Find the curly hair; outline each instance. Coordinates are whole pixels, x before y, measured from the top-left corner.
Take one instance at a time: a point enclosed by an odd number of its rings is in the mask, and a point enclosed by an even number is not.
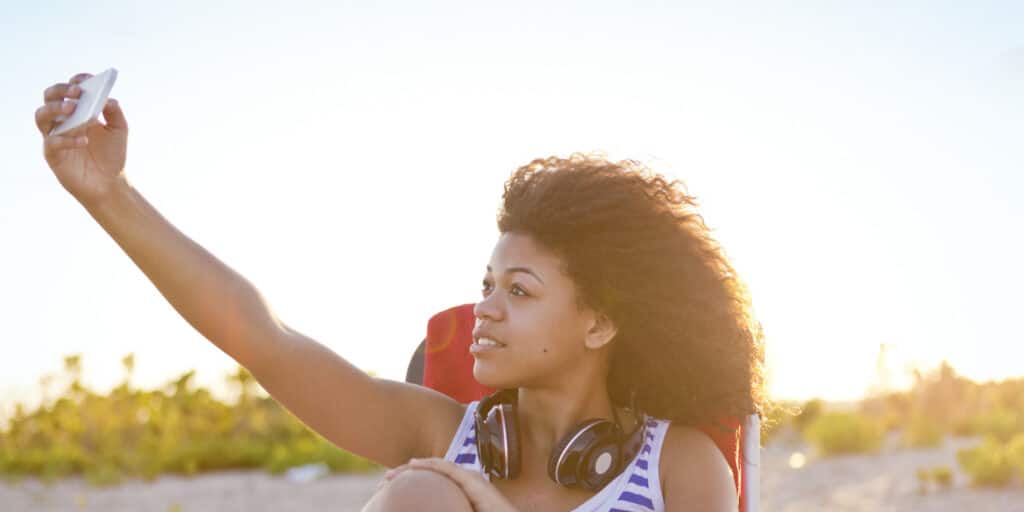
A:
[[[618,329],[611,346],[608,386],[612,403],[690,426],[717,425],[762,411],[765,406],[763,332],[753,316],[749,294],[701,216],[696,211],[697,201],[679,180],[669,181],[634,160],[611,162],[601,157],[576,153],[567,158],[536,159],[516,170],[506,183],[497,222],[500,233],[525,233],[558,256],[576,288],[578,303],[607,315]]]

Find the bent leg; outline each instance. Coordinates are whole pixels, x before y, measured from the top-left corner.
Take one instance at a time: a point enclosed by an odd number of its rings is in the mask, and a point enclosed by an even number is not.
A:
[[[462,490],[446,476],[429,470],[410,469],[402,472],[393,479],[383,485],[363,508],[361,512],[385,512],[415,510],[419,512],[473,512],[472,506]]]

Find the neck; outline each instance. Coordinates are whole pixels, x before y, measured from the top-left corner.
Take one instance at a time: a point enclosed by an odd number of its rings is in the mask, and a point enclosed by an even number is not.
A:
[[[618,414],[610,400],[606,385],[599,386],[566,386],[558,389],[542,388],[519,388],[518,392],[517,415],[519,419],[519,427],[524,443],[521,447],[547,457],[560,441],[585,420],[599,418],[615,421],[624,432],[631,432],[636,423],[632,415]],[[620,423],[615,417],[622,418]]]

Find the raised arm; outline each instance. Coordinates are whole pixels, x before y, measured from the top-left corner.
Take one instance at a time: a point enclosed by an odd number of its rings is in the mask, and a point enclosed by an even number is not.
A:
[[[110,100],[103,111],[104,123],[96,122],[63,135],[47,135],[57,116],[74,110],[64,101],[81,93],[74,86],[90,75],[75,75],[69,84],[57,84],[44,91],[45,104],[36,111],[36,123],[44,138],[44,155],[57,178],[135,263],[181,316],[212,343],[249,370],[269,393],[313,429],[338,446],[388,466],[397,466],[412,457],[441,456],[462,417],[463,407],[443,394],[413,385],[370,377],[324,346],[286,326],[274,314],[255,286],[174,227],[129,184],[124,172],[128,127],[117,100]]]

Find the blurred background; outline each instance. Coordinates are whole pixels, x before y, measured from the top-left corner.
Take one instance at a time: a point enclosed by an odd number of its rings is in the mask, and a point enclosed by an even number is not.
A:
[[[802,405],[816,398],[845,408],[920,388],[922,382],[963,379],[977,385],[1024,376],[1024,342],[1018,316],[1023,285],[1024,97],[1024,7],[1014,2],[777,3],[603,2],[393,2],[334,2],[86,2],[10,3],[0,17],[0,59],[5,63],[0,98],[0,240],[0,303],[8,347],[0,361],[0,421],[54,402],[64,393],[113,397],[116,391],[174,389],[181,379],[225,403],[240,399],[246,381],[233,362],[189,327],[79,205],[60,187],[44,163],[32,117],[46,87],[74,75],[114,67],[121,73],[111,95],[121,102],[131,127],[127,172],[132,183],[175,225],[254,283],[285,322],[379,376],[400,379],[432,313],[474,300],[497,232],[494,220],[504,180],[515,168],[539,157],[600,150],[613,159],[635,159],[684,182],[701,201],[701,212],[750,288],[765,333],[771,397]]]

